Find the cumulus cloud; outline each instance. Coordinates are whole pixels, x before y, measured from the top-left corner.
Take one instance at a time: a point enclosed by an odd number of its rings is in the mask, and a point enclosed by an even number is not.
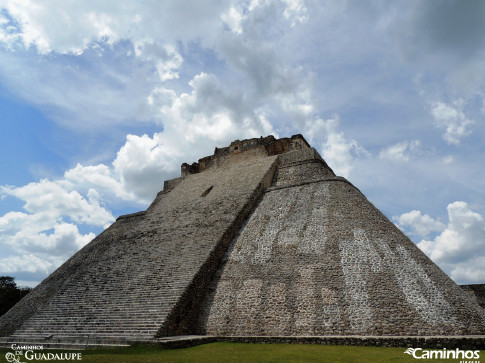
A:
[[[172,1],[137,3],[129,1],[109,1],[100,2],[89,0],[81,2],[59,2],[55,0],[49,0],[42,3],[27,0],[25,1],[8,1],[1,4],[6,18],[11,20],[8,24],[16,29],[10,33],[15,33],[17,41],[27,48],[35,47],[38,52],[42,54],[53,52],[79,55],[91,46],[93,42],[101,41],[111,44],[123,39],[131,39],[135,43],[151,40],[155,34],[161,38],[168,38],[171,42],[176,36],[185,40],[199,36],[209,37],[219,25],[217,21],[218,16],[228,5],[223,2],[215,1],[206,1],[202,4],[198,1],[187,1],[182,4],[178,1]]]
[[[0,259],[0,270],[2,273],[15,274],[19,272],[37,273],[41,272],[45,275],[52,271],[55,266],[44,258],[40,258],[32,254],[25,254],[20,256],[14,256]]]
[[[48,1],[42,4],[31,2],[8,2],[2,5],[1,37],[8,46],[0,58],[0,78],[19,96],[38,106],[53,119],[63,125],[76,129],[100,129],[107,126],[127,125],[136,121],[154,121],[156,117],[146,98],[161,88],[173,90],[163,84],[179,78],[184,61],[182,55],[196,40],[201,46],[209,45],[234,69],[242,73],[242,77],[231,82],[233,88],[243,88],[246,92],[234,91],[240,98],[231,101],[240,104],[238,111],[251,112],[271,100],[299,122],[301,112],[308,113],[312,106],[307,89],[308,84],[301,85],[301,71],[287,65],[278,56],[278,50],[272,42],[277,38],[283,40],[283,33],[271,33],[263,40],[255,30],[268,26],[263,20],[269,16],[281,27],[304,22],[307,12],[304,3],[298,0],[274,0],[233,3],[213,1],[184,3],[173,1],[158,3],[135,4],[131,2],[86,2],[75,4]],[[224,23],[234,31],[224,32]],[[186,74],[194,83],[196,74]],[[192,69],[189,63],[185,71]],[[230,86],[223,91],[231,92]]]
[[[298,23],[304,22],[308,19],[307,10],[306,5],[305,7],[304,1],[300,0],[283,0],[287,6],[283,13],[283,14],[287,19],[291,20],[291,27],[294,27]]]
[[[242,10],[237,8],[233,6],[225,13],[221,14],[221,19],[224,23],[226,25],[230,28],[229,29],[237,34],[241,34],[242,32],[241,22],[244,17]]]
[[[392,161],[401,162],[405,162],[409,161],[410,155],[417,150],[420,145],[420,140],[415,140],[410,142],[406,141],[400,142],[390,146],[386,148],[381,149],[379,156],[380,159],[386,159]]]
[[[306,130],[312,139],[315,134],[323,134],[324,140],[321,147],[322,155],[323,157],[337,175],[348,177],[353,167],[354,158],[361,156],[368,156],[369,154],[365,149],[358,144],[356,140],[352,139],[346,138],[343,132],[338,130],[338,126],[340,121],[337,116],[331,119],[325,120],[320,119],[310,124],[311,126]]]
[[[468,119],[461,109],[462,105],[462,102],[458,102],[453,106],[444,103],[439,101],[431,103],[431,113],[435,121],[434,125],[438,128],[444,130],[443,139],[449,144],[458,145],[463,137],[471,134],[470,126],[474,123],[472,120]]]
[[[274,19],[273,25],[283,30],[306,21],[308,12],[304,2],[299,0],[277,0],[225,3],[215,1],[186,3],[182,6],[176,0],[159,3],[135,4],[131,2],[85,2],[78,4],[65,3],[61,5],[54,1],[38,4],[28,0],[24,2],[8,2],[2,5],[2,38],[9,48],[0,59],[0,78],[21,97],[43,109],[50,117],[63,125],[76,129],[100,129],[107,126],[129,124],[135,121],[156,121],[166,123],[150,102],[158,91],[173,98],[172,92],[181,93],[164,84],[179,78],[184,62],[182,55],[195,40],[202,46],[210,45],[228,65],[241,74],[225,87],[209,85],[215,92],[210,102],[218,102],[220,96],[231,111],[218,113],[205,120],[200,116],[198,127],[209,133],[228,133],[223,127],[231,127],[228,117],[244,127],[255,117],[246,115],[260,109],[257,122],[270,124],[262,108],[271,103],[270,111],[279,107],[294,122],[301,127],[305,121],[315,117],[309,79],[300,68],[286,65],[273,41],[283,41],[283,32],[270,30],[264,19]],[[200,73],[186,76],[192,77],[191,86],[200,90],[200,102],[205,92],[196,83],[207,84],[217,82],[225,76],[207,72],[207,77]],[[236,121],[242,113],[245,123]],[[177,112],[175,105],[170,111]],[[192,69],[190,63],[185,70]],[[233,31],[227,32],[225,26]]]
[[[181,40],[190,42],[204,35],[204,41],[213,38],[221,26],[217,16],[228,5],[215,1],[184,3],[170,1],[161,3],[105,2],[59,3],[55,1],[47,1],[41,4],[29,1],[1,3],[0,39],[5,47],[0,47],[0,79],[17,96],[35,105],[60,124],[75,129],[91,130],[116,125],[127,125],[137,121],[154,121],[146,100],[152,90],[161,84],[178,78],[184,60],[180,54]]]
[[[448,213],[448,223],[445,229],[437,236],[431,240],[423,240],[418,243],[418,247],[449,274],[455,281],[463,283],[483,282],[485,278],[485,270],[483,263],[485,260],[485,223],[482,215],[473,211],[466,202],[458,201],[448,205],[447,209]]]
[[[145,61],[153,61],[156,67],[161,82],[172,79],[179,78],[179,69],[182,65],[183,59],[180,55],[175,47],[171,45],[163,45],[153,41],[147,41],[135,43],[135,53],[137,57],[141,58]]]
[[[112,221],[113,217],[107,210],[100,205],[98,200],[90,194],[88,200],[76,191],[69,190],[67,184],[60,182],[53,182],[45,179],[35,183],[31,183],[22,187],[1,187],[1,194],[13,196],[25,202],[23,208],[33,215],[50,216],[57,216],[55,217],[68,216],[73,222],[84,223],[102,226]]]
[[[64,179],[72,184],[73,188],[80,191],[103,194],[103,198],[107,200],[111,196],[129,201],[135,201],[136,197],[135,193],[131,192],[125,188],[119,177],[114,171],[104,164],[100,164],[93,166],[84,166],[79,163],[74,168],[70,169],[64,173]]]
[[[253,137],[258,136],[262,133],[269,133],[273,131],[272,127],[262,114],[253,109],[251,101],[245,102],[245,95],[242,89],[229,89],[223,86],[213,74],[200,73],[193,78],[189,84],[192,88],[191,93],[183,93],[178,96],[174,96],[170,105],[162,104],[159,110],[159,116],[164,122],[164,133],[176,132],[179,136],[183,134],[186,141],[192,141],[208,139],[214,141],[228,140],[241,132],[245,135]]]
[[[432,232],[440,232],[444,230],[446,226],[441,222],[432,218],[427,214],[422,215],[421,211],[413,210],[413,211],[396,216],[391,218],[397,223],[398,227],[404,231],[406,231],[406,227],[411,227],[411,234],[416,235],[422,237],[426,237]]]
[[[485,269],[481,266],[485,266],[485,256],[481,255],[474,257],[470,258],[466,263],[462,263],[454,266],[450,266],[449,270],[451,270],[451,277],[459,283],[467,284],[478,283],[482,284],[485,279]]]
[[[22,187],[0,187],[0,194],[4,197],[9,196],[17,198],[25,202],[23,208],[26,212],[9,212],[0,217],[0,245],[5,250],[14,251],[14,256],[0,259],[0,270],[4,273],[24,272],[37,273],[44,277],[67,258],[95,237],[94,233],[80,233],[78,225],[96,226],[106,228],[114,219],[110,212],[100,204],[97,193],[93,190],[88,191],[86,198],[76,191],[71,189],[71,185],[65,181],[55,181],[41,180],[40,182],[32,183]]]
[[[231,5],[220,17],[223,22],[228,29],[236,34],[250,33],[257,32],[268,26],[261,20],[270,18],[275,19],[284,19],[289,24],[291,28],[295,27],[298,23],[303,23],[308,19],[307,12],[307,8],[302,0],[252,0],[249,2],[237,2]],[[277,28],[281,24],[272,24]]]
[[[171,149],[163,145],[160,139],[162,133],[156,133],[152,138],[147,135],[138,136],[136,135],[128,135],[126,142],[118,152],[117,156],[113,163],[114,169],[120,176],[120,182],[124,190],[128,191],[145,202],[153,198],[155,193],[161,190],[161,186],[163,182],[163,177],[175,171],[177,167],[175,162],[169,163],[174,160],[175,155],[171,154]]]

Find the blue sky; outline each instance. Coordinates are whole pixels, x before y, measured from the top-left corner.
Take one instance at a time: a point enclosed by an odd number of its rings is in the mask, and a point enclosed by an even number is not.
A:
[[[413,1],[333,1],[299,0],[199,1],[0,1],[0,212],[0,274],[15,276],[19,284],[34,286],[121,215],[145,209],[166,180],[178,176],[181,162],[191,163],[236,139],[270,135],[285,137],[301,132],[338,174],[347,177],[457,283],[485,283],[485,171],[482,163],[485,155],[485,2],[469,0]]]

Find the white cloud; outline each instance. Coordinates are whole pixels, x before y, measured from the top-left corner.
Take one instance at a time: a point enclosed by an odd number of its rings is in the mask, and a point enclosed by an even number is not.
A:
[[[151,41],[146,41],[144,42],[139,42],[135,44],[135,53],[137,57],[141,58],[145,61],[153,61],[156,67],[161,82],[168,80],[179,78],[179,70],[182,64],[183,59],[177,51],[175,47],[170,45],[164,45]]]
[[[45,179],[35,183],[30,183],[22,187],[0,187],[1,194],[13,196],[21,200],[25,201],[23,208],[33,215],[44,216],[57,219],[63,216],[68,216],[73,222],[101,226],[105,225],[113,221],[113,216],[94,199],[84,198],[81,194],[76,191],[68,189],[69,184],[61,182],[53,182]]]
[[[12,256],[0,259],[0,272],[5,273],[36,273],[37,277],[44,277],[56,267],[95,237],[94,233],[90,232],[84,234],[79,231],[78,225],[83,225],[102,227],[106,228],[114,219],[110,212],[103,207],[98,200],[99,195],[93,190],[89,190],[85,198],[79,192],[70,189],[71,185],[66,181],[54,181],[42,180],[37,183],[31,183],[22,187],[0,187],[0,194],[17,198],[25,202],[23,207],[26,212],[9,212],[0,217],[0,245],[4,251],[11,251]]]
[[[304,4],[304,0],[282,0],[287,6],[283,13],[285,18],[291,21],[291,27],[294,27],[297,23],[301,23],[307,21],[308,17],[307,13],[307,9]]]
[[[285,88],[292,85],[299,76],[296,74],[290,74],[293,72],[287,72],[287,79],[280,79],[278,90],[273,91],[276,93],[280,93],[277,98],[281,105],[282,110],[291,117],[294,122],[301,127],[312,128],[306,125],[316,123],[313,119],[315,114],[315,108],[312,102],[312,89],[303,81],[293,89],[289,89],[285,92],[281,92],[282,85],[285,85]],[[317,135],[314,132],[312,137]]]
[[[455,103],[454,107],[439,101],[431,103],[431,113],[435,121],[434,125],[440,129],[444,129],[443,139],[449,144],[458,145],[463,137],[471,134],[470,126],[474,123],[472,120],[468,119],[461,109],[462,107],[462,102]]]
[[[22,254],[27,252],[50,253],[55,257],[61,257],[66,258],[78,250],[89,242],[95,237],[94,233],[81,234],[75,224],[60,222],[54,223],[50,229],[43,230],[36,225],[34,220],[25,215],[19,226],[22,230],[17,230],[15,234],[3,236],[2,242],[9,246],[15,251]]]
[[[119,181],[119,177],[107,166],[103,164],[92,166],[84,166],[78,163],[75,167],[65,172],[64,175],[65,180],[71,183],[74,189],[83,191],[87,193],[90,191],[95,191],[103,194],[103,199],[107,199],[111,196],[125,200],[131,201],[135,201],[136,197],[134,193],[129,191],[124,188],[123,184]]]
[[[221,19],[231,30],[232,31],[238,34],[241,34],[242,32],[241,22],[244,16],[239,9],[235,8],[236,7],[231,7],[227,12],[221,15]]]
[[[232,90],[224,87],[213,74],[199,73],[189,83],[192,88],[192,93],[183,93],[174,99],[171,105],[162,104],[159,110],[159,118],[164,121],[164,133],[173,132],[187,140],[193,142],[197,140],[227,141],[232,138],[261,136],[261,133],[271,133],[273,130],[262,114],[255,111],[251,100],[246,101],[244,91],[237,89]]]
[[[119,150],[116,158],[113,163],[114,168],[120,176],[120,181],[124,190],[130,191],[138,198],[145,202],[153,198],[156,193],[162,189],[164,177],[177,170],[177,164],[174,159],[177,153],[176,148],[172,149],[162,144],[161,133],[156,133],[152,138],[147,135],[138,136],[136,135],[128,135],[125,145]],[[173,149],[173,154],[170,153]]]
[[[18,43],[33,51],[23,51],[18,46],[16,54],[6,52],[0,59],[0,76],[18,95],[41,108],[52,118],[61,124],[76,129],[99,129],[104,126],[129,124],[135,121],[152,121],[157,118],[146,97],[162,89],[172,92],[164,83],[178,79],[184,62],[180,52],[186,51],[195,40],[202,46],[208,45],[232,67],[241,73],[241,83],[234,79],[223,89],[225,93],[234,93],[233,97],[220,94],[226,101],[231,102],[232,114],[220,113],[209,122],[214,125],[209,133],[220,132],[218,126],[229,127],[228,116],[236,120],[238,113],[252,112],[268,102],[273,102],[301,126],[301,119],[311,119],[315,113],[308,79],[302,82],[302,69],[286,65],[272,42],[276,39],[283,41],[284,32],[266,32],[267,25],[264,19],[271,18],[282,30],[306,20],[308,11],[302,0],[275,0],[232,3],[223,3],[216,1],[181,3],[177,1],[146,4],[107,1],[102,3],[91,1],[74,4],[49,0],[41,4],[26,0],[22,2],[8,2],[4,3],[3,31],[10,24],[15,24]],[[262,111],[256,118],[268,123]],[[224,31],[224,23],[234,31],[229,34]],[[198,82],[198,76],[186,75],[193,78],[193,82]],[[223,79],[213,74],[208,77]]]
[[[98,1],[88,0],[81,2],[71,2],[52,0],[47,0],[41,3],[29,0],[4,2],[2,6],[17,23],[17,40],[27,48],[34,47],[41,54],[52,52],[80,55],[94,43],[101,41],[111,45],[120,40],[129,39],[136,43],[155,36],[167,39],[171,42],[181,38],[188,39],[203,35],[206,39],[211,37],[211,33],[220,26],[217,21],[218,15],[229,5],[219,1],[185,1],[183,4],[176,0],[172,1],[137,3],[130,1]]]
[[[454,157],[452,155],[448,155],[444,157],[443,156],[442,162],[445,164],[450,164],[454,161]]]
[[[52,263],[43,258],[42,259],[32,254],[26,254],[19,256],[14,256],[0,259],[0,272],[7,274],[12,274],[20,272],[24,272],[35,273],[41,272],[42,274],[46,275],[53,270],[54,266]]]
[[[308,18],[306,7],[303,0],[252,0],[249,2],[237,2],[233,5],[225,12],[220,17],[224,24],[234,33],[240,35],[247,32],[251,33],[257,28],[264,26],[262,20],[265,19],[273,19],[275,24],[280,18],[284,19],[289,23],[291,28],[300,23],[304,23]]]
[[[338,131],[339,117],[335,117],[324,121],[322,120],[318,120],[313,124],[312,128],[308,129],[308,134],[312,135],[321,133],[326,136],[326,140],[322,143],[322,156],[337,175],[348,177],[353,167],[354,159],[359,156],[368,156],[369,154],[365,149],[358,144],[356,140],[352,139],[347,139],[342,131]]]
[[[63,4],[53,1],[42,4],[28,0],[22,1],[7,1],[3,6],[18,25],[16,29],[16,41],[21,43],[27,48],[34,47],[41,54],[46,54],[52,51],[62,53],[81,54],[92,41],[103,40],[111,44],[119,38],[116,29],[117,21],[109,14],[100,10],[92,11],[78,3]]]
[[[468,284],[474,283],[478,283],[482,284],[485,279],[485,268],[482,267],[485,266],[485,256],[481,255],[479,256],[470,258],[466,263],[462,263],[451,267],[451,277],[459,283]]]
[[[420,140],[415,140],[410,142],[406,141],[400,142],[390,146],[386,148],[381,149],[379,156],[380,159],[386,159],[392,161],[401,162],[405,162],[409,161],[410,154],[416,151],[416,150],[420,145]]]
[[[427,214],[421,214],[421,211],[413,210],[413,211],[397,216],[391,218],[398,223],[398,227],[405,230],[405,227],[411,227],[411,234],[417,235],[422,237],[426,237],[432,232],[439,232],[445,229],[446,226],[441,222],[437,220],[435,220]]]
[[[153,121],[153,115],[147,102],[148,95],[157,87],[164,83],[179,78],[183,60],[179,50],[185,46],[180,41],[191,42],[199,38],[210,43],[222,28],[218,15],[229,5],[219,1],[189,2],[169,1],[142,4],[131,2],[108,1],[63,2],[48,0],[42,3],[26,0],[1,3],[2,16],[0,38],[7,47],[0,47],[0,79],[13,93],[44,111],[49,117],[65,127],[86,130],[101,129],[108,126],[132,124],[136,121]]]
[[[464,283],[469,282],[482,282],[485,275],[485,268],[483,262],[485,259],[485,224],[482,215],[471,210],[466,202],[457,201],[448,205],[448,224],[442,233],[432,240],[422,240],[417,246],[449,274],[455,281]]]

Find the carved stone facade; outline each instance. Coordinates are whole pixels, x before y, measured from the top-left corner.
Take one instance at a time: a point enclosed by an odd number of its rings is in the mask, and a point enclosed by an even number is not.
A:
[[[236,141],[191,165],[182,164],[181,177],[164,182],[164,188],[146,211],[123,216],[65,263],[0,319],[0,335],[22,340],[51,335],[138,339],[187,334],[207,334],[227,336],[424,335],[470,335],[485,334],[485,311],[433,263],[347,180],[336,175],[300,134],[289,138],[276,139],[272,137]]]

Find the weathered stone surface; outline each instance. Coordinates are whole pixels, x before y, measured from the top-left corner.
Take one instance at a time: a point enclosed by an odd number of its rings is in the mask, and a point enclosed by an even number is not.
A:
[[[485,284],[471,284],[469,285],[459,285],[461,288],[467,292],[476,299],[477,303],[483,308],[485,308]]]
[[[309,159],[302,158],[292,161],[280,162],[272,187],[268,189],[246,224],[232,243],[226,257],[227,262],[218,272],[203,306],[199,324],[201,332],[213,335],[256,335],[260,336],[285,335],[424,335],[484,334],[485,330],[485,316],[482,309],[436,266],[353,186],[345,180],[336,178],[324,163],[307,151],[280,155],[280,160],[291,159],[291,154],[306,155]]]
[[[48,336],[78,338],[143,340],[155,337],[189,334],[208,334],[220,336],[239,336],[444,335],[485,334],[485,313],[471,296],[461,289],[438,268],[349,182],[335,174],[301,135],[277,140],[273,137],[236,141],[191,165],[182,164],[181,177],[165,182],[164,188],[146,211],[123,216],[59,268],[0,319],[0,335],[19,340],[42,338]]]

